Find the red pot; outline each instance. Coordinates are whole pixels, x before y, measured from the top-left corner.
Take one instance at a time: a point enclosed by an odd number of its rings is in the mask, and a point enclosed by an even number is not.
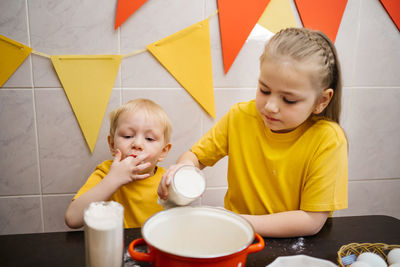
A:
[[[153,266],[171,267],[192,266],[231,266],[244,267],[246,262],[247,254],[260,251],[265,247],[264,239],[255,232],[250,223],[240,216],[232,212],[218,208],[208,207],[179,207],[163,211],[156,214],[149,218],[142,227],[142,234],[143,238],[137,239],[130,243],[128,250],[132,258],[138,261],[142,261],[151,262]],[[141,245],[148,245],[148,253],[137,252],[134,248]],[[255,237],[259,242],[252,244]]]

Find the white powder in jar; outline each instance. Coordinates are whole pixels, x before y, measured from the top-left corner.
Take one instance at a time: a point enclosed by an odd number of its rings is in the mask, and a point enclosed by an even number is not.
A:
[[[111,202],[93,202],[84,213],[85,231],[85,244],[86,266],[106,267],[121,266],[123,254],[123,207],[117,202],[109,201]]]
[[[205,180],[203,176],[197,171],[193,168],[180,168],[176,173],[174,177],[173,183],[177,192],[185,197],[190,198],[197,198],[201,196],[205,189]]]
[[[119,203],[112,201],[108,202],[92,202],[87,209],[84,214],[84,219],[86,224],[90,227],[99,230],[106,230],[118,227],[120,226],[121,220],[123,217],[123,207]]]

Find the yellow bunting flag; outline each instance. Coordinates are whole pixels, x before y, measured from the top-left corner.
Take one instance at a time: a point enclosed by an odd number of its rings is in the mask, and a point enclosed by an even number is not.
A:
[[[51,56],[51,60],[64,89],[91,152],[93,152],[97,139],[98,135],[108,103],[116,77],[118,73],[120,64],[122,57],[119,55],[61,55],[57,56]]]
[[[32,52],[32,48],[19,43],[4,36],[0,34],[0,87],[2,86],[23,62],[28,56]]]
[[[274,33],[276,33],[282,29],[290,27],[297,27],[296,23],[292,8],[289,0],[271,0],[267,7],[257,23]]]
[[[211,49],[209,35],[209,21],[207,19],[147,46],[147,48],[152,54],[191,95],[201,106],[208,114],[215,118],[215,106],[213,86],[212,76]]]

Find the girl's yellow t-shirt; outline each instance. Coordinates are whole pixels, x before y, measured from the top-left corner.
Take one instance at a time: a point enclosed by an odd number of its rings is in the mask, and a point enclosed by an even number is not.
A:
[[[110,199],[119,203],[124,207],[124,228],[132,228],[141,227],[148,218],[159,211],[163,210],[162,206],[157,203],[158,196],[157,191],[158,186],[165,171],[162,167],[157,167],[155,175],[145,179],[134,181],[121,187],[112,195]],[[107,160],[98,165],[95,170],[80,189],[73,199],[77,198],[98,184],[108,173],[112,164],[112,160]]]
[[[311,118],[294,130],[288,133],[275,133],[266,127],[256,108],[254,100],[234,105],[227,114],[210,129],[191,149],[201,163],[207,166],[211,166],[224,156],[228,156],[228,187],[224,200],[225,208],[241,214],[261,215],[293,210],[318,211],[331,211],[347,208],[348,203],[347,194],[348,173],[347,142],[344,132],[338,124],[324,119]]]

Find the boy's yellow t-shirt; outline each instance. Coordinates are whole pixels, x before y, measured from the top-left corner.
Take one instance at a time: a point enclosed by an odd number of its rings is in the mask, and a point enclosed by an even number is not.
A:
[[[165,171],[162,167],[158,167],[155,175],[145,179],[134,181],[121,187],[112,195],[110,199],[119,203],[124,207],[124,228],[130,228],[141,227],[147,218],[160,211],[163,210],[162,206],[157,203],[158,196],[157,191],[158,185]],[[112,164],[112,160],[107,160],[98,165],[95,170],[80,189],[73,199],[77,198],[98,184],[108,173]]]
[[[210,129],[191,149],[201,163],[207,166],[211,166],[224,156],[228,156],[228,189],[224,198],[225,208],[241,214],[261,215],[293,210],[318,211],[331,211],[347,208],[348,203],[347,194],[348,173],[347,142],[344,132],[338,124],[327,120],[311,118],[294,130],[288,133],[275,133],[266,127],[256,108],[254,100],[234,105],[227,114]]]

